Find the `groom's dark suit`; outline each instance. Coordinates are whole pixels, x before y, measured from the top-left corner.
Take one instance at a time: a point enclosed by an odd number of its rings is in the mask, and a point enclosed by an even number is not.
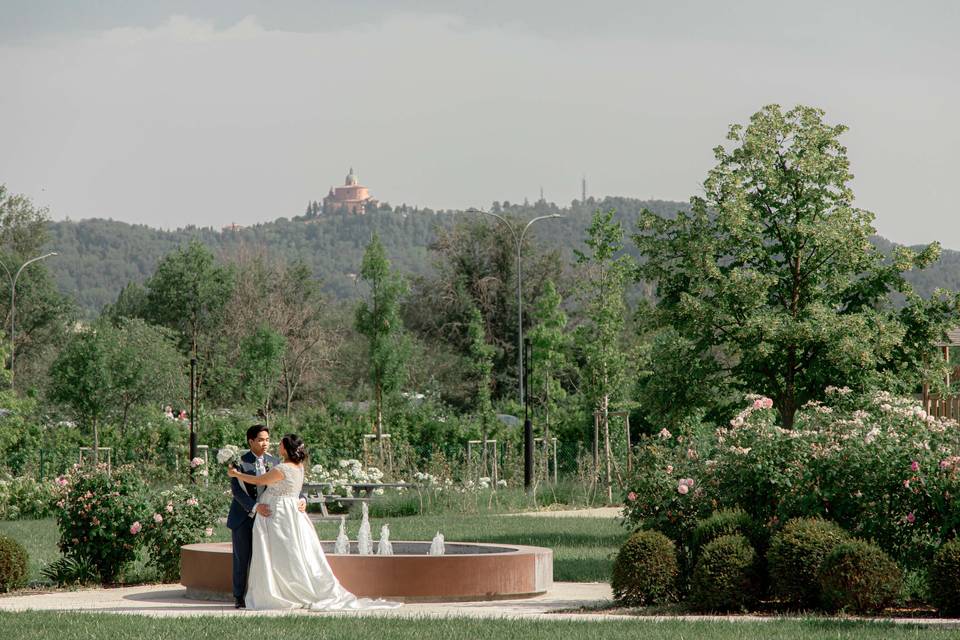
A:
[[[258,489],[256,485],[241,482],[236,478],[231,478],[231,489],[233,498],[227,520],[227,526],[232,530],[233,558],[233,594],[236,599],[244,599],[252,553],[252,534],[258,494]],[[248,450],[241,458],[237,468],[244,474],[257,475],[256,456]],[[264,454],[263,459],[265,467],[264,471],[268,471],[280,463],[280,459],[269,454]]]

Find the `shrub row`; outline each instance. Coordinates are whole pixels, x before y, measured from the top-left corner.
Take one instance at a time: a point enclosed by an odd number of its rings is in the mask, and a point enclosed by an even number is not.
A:
[[[625,606],[639,606],[669,602],[686,592],[686,604],[692,609],[704,611],[733,611],[750,609],[766,596],[791,607],[862,613],[879,611],[896,604],[904,582],[900,565],[877,545],[851,536],[835,523],[819,518],[799,518],[789,521],[768,540],[766,530],[741,511],[723,511],[697,523],[688,546],[693,568],[685,585],[678,568],[677,545],[662,533],[646,530],[635,532],[624,545],[616,559],[613,571],[614,598]],[[929,570],[929,584],[933,602],[944,615],[960,614],[960,540],[951,540],[937,551]]]

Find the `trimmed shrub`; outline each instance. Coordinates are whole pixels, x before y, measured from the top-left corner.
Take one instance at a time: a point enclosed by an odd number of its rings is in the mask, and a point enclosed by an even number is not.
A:
[[[678,568],[675,545],[666,535],[655,531],[642,530],[631,535],[620,550],[614,562],[612,577],[612,585],[614,597],[619,603],[629,606],[640,606],[667,602],[675,599]]]
[[[692,608],[704,611],[725,611],[745,609],[756,602],[759,589],[758,580],[758,565],[759,557],[747,538],[741,535],[726,535],[719,537],[704,545],[693,571],[689,601]]]
[[[5,592],[20,587],[26,583],[27,573],[28,554],[22,545],[11,537],[0,535],[0,592]]]
[[[700,549],[709,542],[723,535],[744,535],[758,551],[767,548],[768,540],[765,530],[757,524],[753,518],[741,509],[726,509],[715,512],[709,517],[699,521],[693,531],[691,538],[691,551],[694,558],[698,557]]]
[[[826,606],[833,610],[843,609],[859,613],[879,611],[895,603],[902,588],[902,571],[896,562],[886,553],[876,545],[862,540],[853,540],[837,545],[821,564],[819,575],[823,599]]]
[[[783,529],[772,537],[766,558],[770,578],[772,595],[790,604],[802,607],[815,607],[821,603],[821,589],[819,579],[819,570],[823,561],[837,545],[849,539],[848,534],[835,523],[819,518],[796,518],[787,522]]]
[[[942,545],[934,555],[928,576],[931,601],[943,615],[955,616],[960,614],[960,539],[953,539]]]

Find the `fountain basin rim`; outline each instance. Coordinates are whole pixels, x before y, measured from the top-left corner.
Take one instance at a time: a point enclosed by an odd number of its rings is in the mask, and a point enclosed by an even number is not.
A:
[[[362,555],[354,551],[348,554],[338,554],[331,551],[335,544],[335,540],[321,540],[325,555],[336,557],[357,557],[372,558],[376,557],[413,558],[435,558],[475,556],[489,557],[502,556],[509,556],[525,552],[534,552],[543,548],[526,545],[501,544],[449,541],[445,541],[445,553],[441,555],[431,555],[428,552],[432,542],[424,541],[392,540],[391,545],[402,548],[406,545],[414,545],[424,548],[424,553],[403,553],[395,551],[391,556],[379,556],[375,552],[370,554]],[[230,542],[208,542],[183,545],[181,549],[218,553],[227,553],[232,555],[232,547]],[[471,549],[483,549],[483,551],[472,553],[468,551],[463,551],[464,548]],[[357,541],[351,541],[351,548],[356,549]],[[376,540],[372,544],[376,549]]]

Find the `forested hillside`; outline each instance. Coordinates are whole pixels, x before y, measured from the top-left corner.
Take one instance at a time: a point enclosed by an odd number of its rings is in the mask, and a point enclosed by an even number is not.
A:
[[[233,254],[238,248],[261,249],[279,258],[304,260],[322,282],[323,293],[337,300],[356,296],[355,278],[365,247],[375,230],[379,234],[395,267],[410,275],[423,275],[432,270],[428,248],[439,228],[450,227],[462,216],[478,217],[482,214],[409,208],[393,208],[388,205],[362,216],[343,214],[324,214],[286,218],[235,230],[189,227],[172,231],[102,219],[50,223],[49,249],[61,254],[49,264],[61,291],[76,300],[85,315],[92,316],[113,300],[128,282],[143,282],[153,271],[161,257],[195,237],[216,253]],[[527,204],[494,203],[490,210],[521,220],[557,212],[566,217],[538,223],[529,234],[532,240],[560,251],[564,262],[570,264],[573,250],[580,248],[591,214],[598,209],[614,208],[627,231],[633,229],[639,212],[645,208],[668,217],[687,207],[687,203],[608,197],[601,200],[590,199],[563,207],[543,201]],[[906,275],[924,297],[937,288],[960,289],[960,251],[944,251],[941,260],[924,271]],[[888,252],[895,244],[879,237],[874,240],[880,249]],[[490,224],[500,224],[490,217]]]

